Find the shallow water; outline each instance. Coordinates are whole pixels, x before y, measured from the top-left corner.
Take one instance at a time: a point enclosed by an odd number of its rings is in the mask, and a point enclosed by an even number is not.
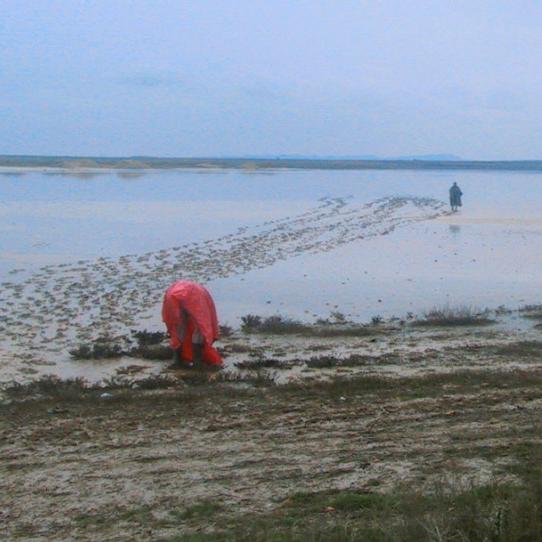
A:
[[[379,313],[384,316],[420,311],[436,304],[471,304],[491,307],[540,301],[542,250],[542,176],[536,174],[479,172],[339,171],[285,171],[266,173],[164,171],[126,178],[110,172],[87,179],[30,172],[18,177],[0,175],[0,227],[3,233],[0,249],[0,278],[16,279],[18,275],[7,275],[15,268],[35,269],[45,264],[149,252],[233,233],[239,228],[303,213],[314,206],[321,197],[344,197],[351,204],[367,203],[383,196],[410,195],[447,200],[447,188],[456,180],[464,192],[464,206],[457,215],[398,229],[387,236],[357,241],[322,254],[304,254],[259,270],[209,282],[224,318],[234,324],[246,312],[272,313],[278,311],[297,316],[321,315],[337,309],[362,320]]]

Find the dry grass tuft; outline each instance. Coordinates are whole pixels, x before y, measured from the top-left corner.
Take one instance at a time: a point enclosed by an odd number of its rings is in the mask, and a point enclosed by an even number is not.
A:
[[[424,327],[425,326],[472,326],[487,325],[495,323],[495,320],[489,317],[489,310],[482,310],[468,306],[452,307],[446,305],[441,307],[435,307],[425,312],[422,319],[415,320],[411,325]]]

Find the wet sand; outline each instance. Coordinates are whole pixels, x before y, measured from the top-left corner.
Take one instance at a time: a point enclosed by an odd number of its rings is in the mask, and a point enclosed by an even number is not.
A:
[[[6,230],[3,280],[0,284],[0,381],[26,380],[50,373],[69,377],[82,376],[94,381],[113,376],[117,370],[134,363],[133,358],[90,363],[72,362],[67,351],[104,335],[125,348],[132,343],[132,329],[162,330],[160,303],[163,291],[173,281],[183,277],[205,283],[215,296],[221,322],[237,328],[243,315],[250,313],[265,315],[281,314],[310,322],[336,311],[357,322],[419,314],[436,305],[517,308],[523,304],[541,302],[542,224],[535,202],[539,184],[536,176],[494,177],[465,174],[458,180],[469,198],[460,213],[450,214],[442,199],[417,194],[445,195],[453,174],[412,173],[404,179],[406,173],[301,172],[274,175],[194,173],[175,177],[161,172],[126,182],[105,175],[87,182],[72,178],[25,177],[6,181],[6,202],[0,206],[0,219]],[[146,373],[160,372],[164,365],[144,362]],[[316,194],[339,191],[346,196],[325,196],[315,199]],[[415,196],[380,196],[389,192],[400,194],[408,190]],[[507,322],[507,330],[514,331],[514,323]],[[158,189],[162,199],[152,199]]]

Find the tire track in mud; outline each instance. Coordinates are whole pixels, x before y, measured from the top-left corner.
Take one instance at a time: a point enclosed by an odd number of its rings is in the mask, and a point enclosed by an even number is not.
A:
[[[0,285],[0,344],[3,351],[11,353],[0,364],[5,366],[12,357],[38,364],[49,355],[64,352],[78,342],[87,342],[106,335],[121,341],[126,340],[130,329],[139,325],[160,302],[165,288],[172,282],[181,278],[203,282],[237,275],[300,255],[327,252],[345,244],[388,234],[397,228],[437,217],[445,213],[444,203],[433,199],[408,197],[387,197],[359,206],[353,206],[345,198],[325,198],[315,207],[299,215],[265,222],[257,226],[239,228],[236,232],[211,240],[166,248],[158,251],[92,260],[81,260],[76,263],[44,266],[22,282],[5,282]]]

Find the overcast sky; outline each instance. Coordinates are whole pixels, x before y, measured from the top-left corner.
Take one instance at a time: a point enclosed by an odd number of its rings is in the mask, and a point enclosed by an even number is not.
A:
[[[373,155],[388,156],[450,152],[466,158],[495,159],[542,158],[542,2],[535,0],[356,0],[0,0],[0,154],[215,156],[250,154]]]

